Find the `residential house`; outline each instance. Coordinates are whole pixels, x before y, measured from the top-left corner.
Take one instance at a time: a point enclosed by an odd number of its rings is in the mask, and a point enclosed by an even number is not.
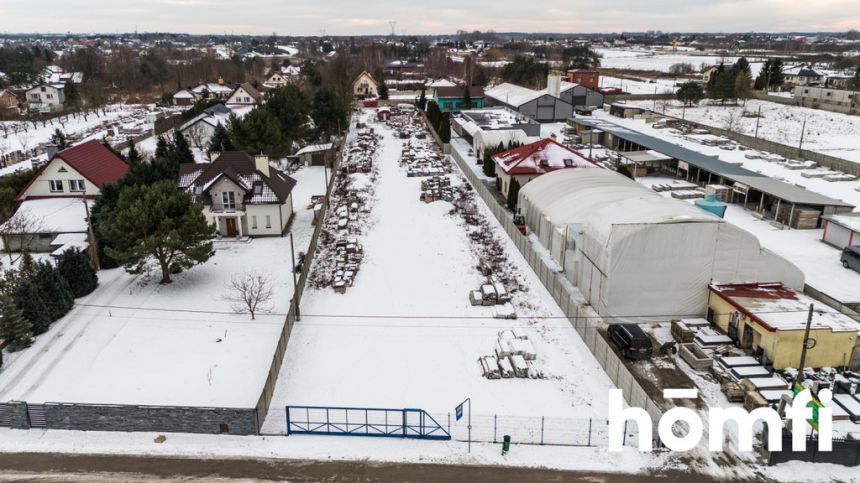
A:
[[[442,112],[460,112],[461,110],[476,109],[482,109],[484,106],[485,93],[483,88],[479,86],[472,86],[468,88],[470,105],[466,107],[466,89],[462,86],[455,86],[453,87],[437,87],[434,91],[433,98]]]
[[[26,91],[26,99],[28,104],[28,108],[32,111],[41,112],[54,112],[62,110],[65,100],[65,95],[62,86],[58,86],[49,84],[42,84]]]
[[[263,82],[262,85],[267,88],[273,89],[282,87],[286,86],[288,82],[285,76],[280,72],[273,72],[266,81]]]
[[[371,75],[364,70],[361,74],[359,74],[353,82],[353,89],[354,97],[361,99],[372,97],[377,97],[378,93],[377,89],[378,85],[377,81]]]
[[[0,92],[0,116],[5,116],[16,115],[20,113],[18,97],[10,89],[2,89]]]
[[[202,83],[190,90],[198,99],[203,98],[210,98],[227,99],[234,92],[233,88],[225,84],[222,78],[219,78],[217,83]]]
[[[189,89],[183,89],[173,94],[173,101],[175,105],[182,106],[191,106],[198,100],[198,96],[194,92]]]
[[[814,368],[851,366],[856,348],[860,323],[841,313],[822,305],[806,295],[786,287],[781,283],[746,283],[740,284],[710,285],[707,318],[725,332],[739,347],[761,353],[777,369],[799,368],[809,307],[814,304],[817,310],[813,313],[809,336],[816,343],[806,351],[805,367]]]
[[[44,68],[40,76],[41,82],[49,84],[59,84],[64,85],[66,82],[71,81],[75,84],[82,85],[84,78],[84,74],[81,72],[72,72],[66,71],[60,67],[55,65],[49,65]]]
[[[85,202],[91,204],[93,199],[99,195],[102,187],[118,180],[128,169],[127,165],[110,150],[96,140],[91,140],[55,153],[48,162],[40,168],[32,180],[22,189],[17,198],[19,205],[13,218],[22,217],[30,219],[27,232],[12,238],[7,249],[20,250],[23,246],[35,252],[54,251],[58,254],[70,246],[85,248],[87,227]]]
[[[702,73],[702,82],[704,85],[708,85],[713,77],[717,73],[718,69],[715,65],[711,67],[706,69]]]
[[[293,217],[292,194],[296,181],[270,165],[267,156],[252,156],[246,153],[233,151],[221,153],[211,163],[201,164],[188,163],[180,165],[178,186],[192,195],[194,201],[204,204],[204,214],[221,236],[232,237],[255,236],[282,236],[287,230]]]
[[[583,157],[569,148],[560,144],[554,140],[548,138],[523,146],[495,154],[492,158],[496,166],[497,188],[507,197],[512,179],[516,179],[521,187],[537,177],[555,170],[573,168],[598,168],[599,166]]]
[[[783,70],[784,82],[785,84],[793,86],[808,86],[818,84],[824,81],[824,75],[807,66],[806,63]]]
[[[386,68],[389,73],[393,75],[412,75],[424,72],[424,65],[420,63],[404,60],[394,60],[386,64]]]
[[[456,87],[457,84],[447,79],[443,78],[439,78],[428,82],[425,84],[427,91],[425,95],[429,98],[434,98],[436,89],[442,87]]]
[[[286,66],[282,66],[280,70],[282,75],[288,79],[292,78],[296,78],[301,75],[301,67],[294,65],[288,65]]]
[[[220,124],[226,128],[228,126],[230,117],[234,115],[241,120],[254,106],[238,105],[232,105],[228,107],[224,104],[216,104],[207,108],[202,112],[182,125],[179,129],[185,136],[190,146],[205,149],[208,145],[215,131],[216,127]]]
[[[249,83],[246,82],[237,87],[225,102],[226,105],[254,105],[262,102],[262,94],[253,86]]]

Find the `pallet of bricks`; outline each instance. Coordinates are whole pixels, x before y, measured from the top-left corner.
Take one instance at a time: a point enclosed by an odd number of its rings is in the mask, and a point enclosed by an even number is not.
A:
[[[422,180],[421,185],[420,200],[426,203],[431,203],[438,200],[442,200],[450,202],[454,201],[454,191],[451,186],[450,179],[446,176],[433,176],[433,177]]]

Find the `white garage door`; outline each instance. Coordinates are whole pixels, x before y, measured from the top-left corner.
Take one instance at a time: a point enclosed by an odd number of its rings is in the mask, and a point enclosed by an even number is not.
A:
[[[828,222],[825,234],[825,241],[841,249],[848,245],[851,231],[844,227]]]

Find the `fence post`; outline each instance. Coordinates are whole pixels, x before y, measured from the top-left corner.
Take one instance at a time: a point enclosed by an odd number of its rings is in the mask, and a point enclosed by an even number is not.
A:
[[[625,422],[623,430],[622,442],[622,446],[626,444],[627,428],[628,422],[630,421],[626,420],[625,421]]]
[[[449,411],[447,414],[447,423],[449,436],[451,433],[451,417],[450,419],[451,414]]]
[[[544,443],[544,416],[542,416],[541,419],[541,440],[540,444],[543,445]]]
[[[497,441],[497,414],[494,414],[494,436],[493,443],[496,443]]]
[[[592,430],[592,418],[589,418],[588,435],[588,442],[587,446],[591,446]]]
[[[290,435],[290,418],[289,407],[288,405],[285,409],[286,417],[286,425],[287,435]]]

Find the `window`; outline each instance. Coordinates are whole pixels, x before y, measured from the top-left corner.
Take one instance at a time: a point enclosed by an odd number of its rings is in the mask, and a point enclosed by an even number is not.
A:
[[[62,180],[49,180],[50,190],[53,192],[59,192],[63,191],[63,184]]]
[[[85,191],[85,182],[82,178],[77,180],[69,180],[70,187],[70,191]]]
[[[257,217],[255,214],[253,217],[252,215],[252,229],[256,229],[258,228]]]
[[[46,94],[46,98],[49,99],[53,99],[53,95],[51,94]]]
[[[271,217],[270,215],[266,215],[266,228],[271,228]]]
[[[234,192],[230,191],[225,191],[227,192],[222,192],[222,202],[224,210],[234,210],[236,207],[235,200],[235,196]]]
[[[67,169],[64,167],[60,167],[58,170],[58,172],[63,173],[67,172]]]

